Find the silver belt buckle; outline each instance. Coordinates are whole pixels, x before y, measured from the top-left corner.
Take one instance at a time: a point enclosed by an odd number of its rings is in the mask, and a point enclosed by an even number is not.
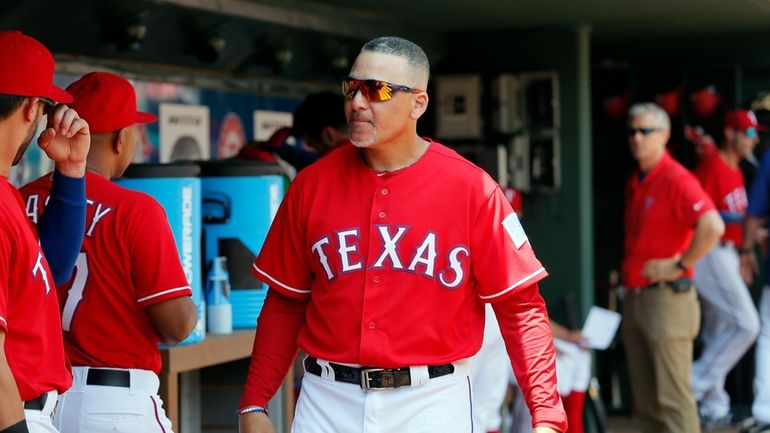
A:
[[[362,389],[367,390],[382,390],[388,388],[382,387],[371,387],[370,383],[372,379],[368,374],[385,370],[382,368],[370,368],[368,369],[361,369],[361,385]]]

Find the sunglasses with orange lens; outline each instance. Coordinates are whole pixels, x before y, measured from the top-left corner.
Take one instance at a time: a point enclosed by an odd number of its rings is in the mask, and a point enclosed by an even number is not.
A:
[[[411,93],[419,93],[423,90],[415,89],[410,87],[377,80],[360,80],[349,77],[342,81],[342,91],[345,98],[349,99],[353,99],[359,90],[366,99],[371,102],[382,102],[392,99],[394,93],[400,91]]]

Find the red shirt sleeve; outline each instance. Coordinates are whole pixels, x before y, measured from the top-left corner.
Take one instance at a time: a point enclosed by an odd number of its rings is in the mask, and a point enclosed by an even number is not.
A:
[[[477,215],[471,237],[472,265],[472,274],[478,280],[481,300],[492,302],[500,299],[517,289],[531,285],[546,277],[547,273],[536,257],[522,226],[502,191],[496,187]]]
[[[0,235],[0,328],[7,331],[8,325],[8,308],[9,286],[9,267],[10,259],[8,254],[11,250],[11,246],[6,236],[4,230]]]
[[[304,225],[300,219],[301,195],[301,190],[298,186],[302,178],[296,178],[290,187],[274,219],[260,253],[255,262],[252,271],[254,275],[276,290],[290,297],[305,297],[309,295],[312,277],[308,253],[310,249],[307,245]]]
[[[675,203],[674,212],[675,217],[684,224],[690,226],[695,226],[700,216],[709,211],[715,209],[714,203],[701,186],[695,176],[688,173],[688,176],[680,182],[673,183],[674,187],[671,193],[677,195],[670,203]]]
[[[182,296],[191,296],[192,292],[182,267],[176,245],[163,208],[155,200],[150,200],[130,210],[134,215],[126,219],[130,233],[127,246],[130,253],[133,284],[136,289],[137,302],[145,307],[170,299]]]
[[[277,391],[289,370],[298,351],[297,342],[298,333],[305,322],[305,314],[308,300],[303,299],[299,300],[287,297],[271,287],[268,294],[258,320],[258,324],[246,382],[244,391],[240,403],[240,407],[252,405],[266,407],[268,402]]]
[[[538,286],[534,284],[516,291],[506,299],[492,304],[501,330],[517,381],[531,413],[533,426],[550,427],[562,432],[567,430],[567,418],[556,385],[555,352],[545,303],[539,292]]]

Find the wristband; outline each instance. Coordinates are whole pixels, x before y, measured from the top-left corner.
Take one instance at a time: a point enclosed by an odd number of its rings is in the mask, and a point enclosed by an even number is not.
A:
[[[240,416],[249,413],[264,413],[265,415],[269,415],[269,411],[264,407],[258,406],[246,406],[236,411],[236,413]]]
[[[2,430],[0,430],[0,433],[29,433],[25,418],[21,420],[21,421]]]
[[[740,254],[738,255],[742,255],[747,254],[752,252],[752,249],[750,248],[738,248],[737,251]]]
[[[685,267],[681,259],[676,262],[676,267],[682,271],[688,271],[689,269],[690,268]]]

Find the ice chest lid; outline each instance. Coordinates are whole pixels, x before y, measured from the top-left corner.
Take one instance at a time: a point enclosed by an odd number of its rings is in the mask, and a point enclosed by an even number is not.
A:
[[[233,159],[221,161],[205,161],[199,162],[201,169],[201,177],[242,177],[255,176],[282,175],[285,174],[278,164],[263,162],[248,161]]]
[[[140,163],[138,164],[131,164],[124,173],[123,178],[180,178],[199,177],[201,173],[201,167],[196,163],[174,163],[160,164]]]

